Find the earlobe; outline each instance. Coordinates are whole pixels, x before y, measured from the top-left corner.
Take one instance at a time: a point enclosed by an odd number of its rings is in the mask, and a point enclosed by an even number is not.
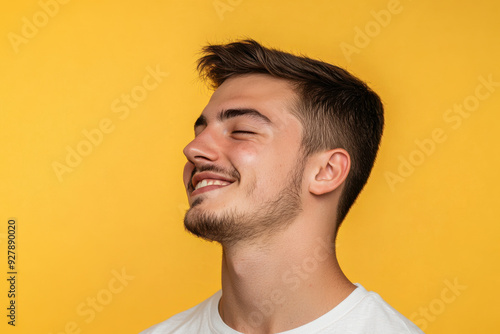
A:
[[[309,191],[315,195],[321,195],[332,192],[342,185],[347,177],[350,169],[350,155],[343,149],[336,149],[324,152],[319,155],[316,160],[318,164],[316,168],[316,173],[314,178],[309,185]]]

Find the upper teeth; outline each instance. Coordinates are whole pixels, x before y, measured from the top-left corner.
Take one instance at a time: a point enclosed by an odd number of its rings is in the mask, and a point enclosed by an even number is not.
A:
[[[213,185],[226,185],[230,184],[230,183],[226,181],[218,180],[204,179],[196,185],[195,190],[206,186]]]

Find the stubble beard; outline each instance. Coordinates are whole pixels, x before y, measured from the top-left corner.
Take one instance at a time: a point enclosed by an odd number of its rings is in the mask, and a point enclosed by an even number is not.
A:
[[[252,212],[240,212],[235,208],[218,214],[206,211],[196,208],[203,200],[202,198],[195,200],[186,214],[184,218],[184,225],[186,230],[199,237],[211,241],[218,242],[224,246],[231,246],[241,241],[250,241],[273,235],[277,232],[285,229],[298,215],[302,209],[300,193],[303,174],[304,163],[304,159],[301,159],[287,178],[291,181],[279,191],[276,199],[266,201],[258,208]]]

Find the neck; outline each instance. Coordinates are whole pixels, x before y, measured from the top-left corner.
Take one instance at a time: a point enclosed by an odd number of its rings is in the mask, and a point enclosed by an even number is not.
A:
[[[241,242],[230,247],[223,247],[222,272],[222,289],[223,293],[219,306],[221,317],[228,326],[245,333],[263,333],[280,332],[301,326],[325,314],[348,296],[355,288],[340,269],[334,249],[333,237],[323,237],[329,234],[304,233],[304,229],[300,228],[300,224],[293,224],[290,228],[266,239],[265,243],[253,242]]]

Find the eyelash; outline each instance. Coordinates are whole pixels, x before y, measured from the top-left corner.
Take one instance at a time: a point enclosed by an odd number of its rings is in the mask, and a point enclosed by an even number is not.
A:
[[[236,131],[231,132],[234,134],[255,134],[255,132],[248,131],[238,130]]]

